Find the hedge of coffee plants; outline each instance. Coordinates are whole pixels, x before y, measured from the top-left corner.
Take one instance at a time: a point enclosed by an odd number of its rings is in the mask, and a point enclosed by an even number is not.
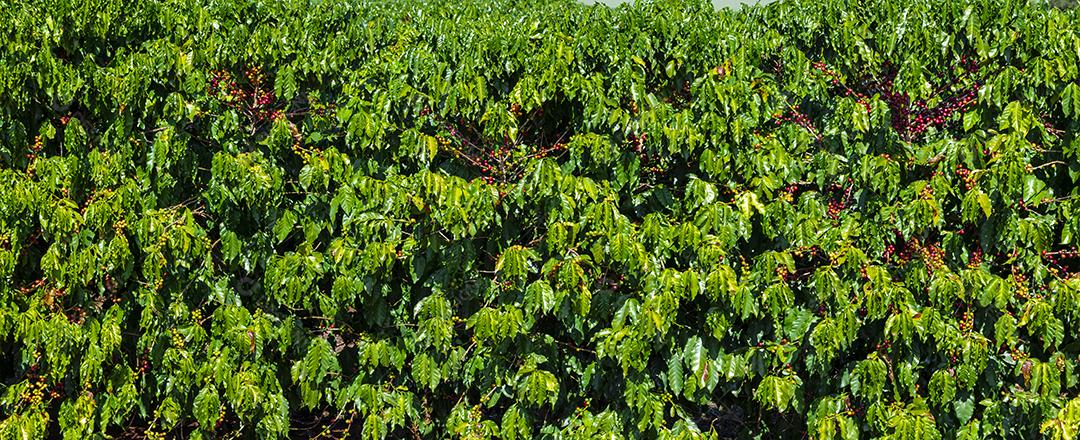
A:
[[[791,0],[731,11],[700,1],[641,1],[611,9],[563,0],[363,1],[341,0],[30,0],[5,3],[0,13],[0,438],[720,439],[1075,439],[1080,431],[1080,21],[1075,10],[1022,0]]]

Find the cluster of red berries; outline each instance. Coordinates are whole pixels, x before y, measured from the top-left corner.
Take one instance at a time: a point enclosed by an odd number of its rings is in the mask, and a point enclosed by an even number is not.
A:
[[[1080,251],[1075,245],[1069,249],[1058,251],[1043,251],[1041,254],[1043,258],[1049,262],[1052,266],[1051,270],[1054,270],[1068,274],[1071,268],[1070,262],[1077,262],[1077,259],[1080,258]]]
[[[1025,274],[1017,272],[1015,266],[1013,269],[1013,273],[1010,278],[1015,289],[1015,295],[1020,298],[1025,300],[1029,298],[1029,291],[1028,280]]]
[[[853,185],[849,185],[844,188],[842,193],[830,200],[827,213],[829,217],[835,220],[839,217],[840,212],[847,208],[846,207],[850,201]],[[839,192],[840,186],[835,184],[830,189],[835,192]]]
[[[468,160],[476,165],[482,175],[481,178],[486,184],[504,183],[512,181],[519,177],[524,160],[550,157],[566,151],[568,146],[560,142],[556,142],[550,145],[532,148],[532,151],[524,154],[515,154],[515,146],[507,136],[500,147],[492,149],[483,149],[476,158],[476,153],[470,154]],[[450,135],[457,138],[465,145],[473,145],[463,138],[458,130],[452,126],[447,126]],[[436,136],[437,141],[444,147],[450,145],[450,141],[441,136]]]
[[[911,135],[917,135],[925,132],[928,127],[939,127],[944,126],[956,112],[962,112],[973,106],[977,98],[977,94],[981,83],[975,82],[973,86],[966,91],[947,97],[936,106],[930,107],[923,101],[916,101],[917,109],[914,114],[914,118],[903,122],[898,126],[894,126],[899,132]]]
[[[932,244],[929,246],[922,247],[922,257],[927,269],[929,275],[930,274],[944,267],[944,249]]]
[[[640,135],[630,134],[627,139],[630,144],[632,149],[636,154],[641,155],[645,154],[643,157],[643,162],[647,162],[648,157],[644,150],[644,144],[648,137],[647,133],[641,133]]]
[[[845,398],[845,410],[844,415],[851,417],[864,417],[866,409],[864,405],[860,404],[856,404],[852,402],[850,396]]]
[[[828,68],[824,62],[814,62],[812,66],[830,78],[830,85],[843,89],[842,94],[847,97],[856,97],[859,104],[863,106],[866,111],[870,112],[871,108],[869,99],[865,94],[855,91],[841,82],[839,73]]]
[[[957,354],[953,353],[949,353],[949,361],[951,365],[956,365],[960,363],[960,359],[958,358]],[[949,372],[949,374],[955,377],[955,372],[954,368],[950,367],[947,371]]]
[[[151,368],[150,360],[149,358],[150,352],[150,348],[144,348],[143,355],[139,357],[136,363],[137,365],[136,369],[139,374],[144,374],[148,372]]]
[[[892,344],[892,340],[887,339],[883,341],[875,344],[875,350],[878,351],[885,351],[890,349]]]
[[[1042,125],[1045,131],[1049,134],[1056,137],[1060,137],[1064,134],[1064,130],[1058,129],[1051,121],[1047,120],[1050,116],[1046,114],[1042,114]]]
[[[38,279],[27,286],[18,289],[20,293],[25,295],[29,294],[35,290],[41,288],[45,283],[45,279]]]
[[[529,157],[534,158],[545,158],[550,156],[561,152],[566,151],[566,145],[562,143],[558,142],[548,146],[541,147],[529,155]]]
[[[784,281],[787,282],[791,278],[793,274],[792,274],[784,267],[777,267],[775,270],[776,274]]]
[[[926,185],[919,191],[919,196],[921,200],[933,200],[934,188],[930,185]]]
[[[824,62],[813,62],[812,67],[824,73],[829,76],[836,77],[839,75],[834,71],[830,70]]]
[[[841,89],[844,96],[854,97],[869,111],[869,98],[876,94],[887,104],[892,113],[891,127],[904,137],[909,139],[924,132],[931,127],[942,127],[951,121],[953,115],[974,106],[981,85],[981,81],[974,81],[972,85],[966,89],[948,96],[934,106],[930,106],[926,101],[920,100],[913,102],[908,94],[894,90],[894,82],[898,72],[890,63],[886,62],[881,73],[877,78],[863,78],[856,86],[858,91],[841,82],[839,74],[828,68],[823,62],[814,62],[813,67],[828,76],[832,85]],[[960,63],[965,69],[965,75],[976,74],[980,69],[978,63],[963,56]],[[937,88],[939,93],[947,91],[960,81],[960,76]],[[940,72],[938,77],[945,77]]]
[[[450,149],[458,158],[463,158],[478,168],[482,175],[481,180],[488,184],[495,184],[506,171],[511,154],[507,139],[500,147],[493,149],[479,147],[470,142],[454,123],[444,122],[443,127],[446,131],[455,141],[440,135],[434,136],[440,147]],[[420,113],[421,116],[429,116],[432,112],[430,108],[425,107]],[[464,147],[471,147],[470,152],[464,152],[457,148],[455,144]],[[459,124],[463,121],[458,120]]]
[[[495,146],[481,134],[479,129],[473,124],[468,124],[462,117],[454,121],[448,121],[436,115],[430,107],[425,107],[418,112],[420,117],[431,117],[431,121],[439,132],[449,135],[438,134],[434,136],[441,148],[451,153],[455,158],[463,160],[479,171],[481,180],[487,184],[506,183],[520,179],[528,160],[551,157],[567,151],[567,145],[562,142],[567,136],[567,132],[555,133],[550,137],[542,135],[532,138],[536,143],[521,140],[530,137],[521,131],[516,140],[512,140],[509,135],[504,135],[501,144]],[[544,111],[542,106],[528,112],[530,118],[543,116]],[[510,111],[519,117],[523,111],[519,104],[510,104]]]
[[[908,95],[903,93],[891,91],[893,81],[889,80],[885,84],[884,88],[888,88],[890,91],[883,92],[881,95],[884,101],[892,111],[891,125],[896,131],[904,132],[909,124],[911,113],[910,99]]]
[[[26,154],[26,158],[32,161],[34,160],[43,148],[43,141],[40,135],[35,136],[34,143],[28,147],[30,152]],[[31,169],[27,171],[32,171],[32,167]]]
[[[982,264],[983,260],[983,253],[981,247],[975,249],[970,256],[967,268],[972,269],[978,268]]]
[[[231,91],[238,90],[238,84],[232,80],[231,74],[229,72],[221,70],[213,71],[208,87],[209,94],[214,95],[219,94],[223,82],[226,84],[224,89]],[[235,95],[238,92],[231,92]]]
[[[884,257],[888,260],[895,256],[898,261],[902,263],[908,262],[916,255],[921,255],[923,252],[923,246],[919,239],[915,237],[908,239],[904,239],[902,235],[899,231],[893,231],[896,237],[894,242],[900,245],[888,244],[885,249]]]
[[[69,322],[75,324],[80,325],[84,322],[86,314],[85,310],[81,307],[75,306],[65,312],[65,316]]]
[[[957,313],[959,331],[963,332],[968,332],[972,330],[974,325],[974,313],[969,309]]]
[[[511,153],[508,148],[500,147],[486,152],[484,157],[478,160],[480,171],[483,175],[482,180],[489,184],[494,184],[501,175],[505,172],[506,166],[506,162],[509,161]]]
[[[829,69],[827,65],[823,62],[813,62],[811,67],[819,71],[828,77],[831,85],[840,87],[844,85],[841,83],[839,73],[833,70]],[[856,93],[849,88],[845,87],[845,93],[848,97]]]
[[[818,132],[807,115],[793,107],[790,111],[774,115],[776,125],[780,126],[786,123],[793,123],[813,134],[818,141],[822,141],[822,137]]]
[[[1023,198],[1019,199],[1015,205],[1016,208],[1025,211],[1030,211],[1031,209]]]
[[[840,212],[844,209],[843,202],[839,200],[830,200],[828,208],[828,216],[833,219],[837,219]]]
[[[886,244],[883,254],[883,259],[886,261],[890,260],[892,257],[896,252],[896,246],[893,244],[888,244],[887,246]]]
[[[793,202],[797,196],[799,189],[797,185],[792,184],[780,189],[778,196],[782,200],[789,203]]]
[[[958,164],[957,167],[956,174],[963,180],[964,184],[966,190],[971,191],[975,186],[975,180],[973,175],[972,177],[972,171],[966,168],[962,164]]]
[[[970,58],[963,54],[960,59],[960,66],[968,73],[975,73],[979,71],[980,67],[977,60]]]
[[[648,133],[641,133],[640,135],[630,134],[627,139],[630,145],[631,150],[637,155],[642,165],[645,172],[651,176],[659,175],[665,171],[664,167],[662,163],[654,162],[654,158],[645,150],[645,143],[648,139]]]
[[[269,105],[275,102],[276,98],[273,92],[267,91],[256,91],[254,94],[255,102],[255,106],[261,107]]]
[[[274,108],[277,102],[272,85],[266,74],[257,67],[252,67],[245,70],[244,75],[246,82],[238,81],[230,72],[223,70],[217,70],[213,72],[208,85],[208,94],[216,97],[229,108],[239,111],[247,115],[255,122],[278,119],[282,117],[282,113]]]

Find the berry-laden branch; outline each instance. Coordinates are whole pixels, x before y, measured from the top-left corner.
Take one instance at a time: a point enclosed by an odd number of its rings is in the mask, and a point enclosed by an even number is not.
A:
[[[954,115],[965,112],[974,106],[983,83],[982,79],[975,78],[985,67],[965,56],[960,58],[961,73],[953,76],[935,86],[932,95],[942,97],[936,103],[932,104],[926,100],[913,100],[909,94],[895,89],[895,81],[898,70],[890,63],[886,62],[878,76],[861,78],[852,85],[845,83],[839,73],[831,69],[823,62],[815,62],[811,66],[825,76],[833,87],[834,96],[853,97],[869,111],[870,107],[870,98],[878,94],[890,109],[892,114],[891,126],[905,140],[910,141],[930,128],[940,128],[951,122]],[[944,74],[940,72],[935,76],[944,78]],[[965,85],[959,89],[955,88],[961,84]]]
[[[318,117],[322,120],[333,119],[337,107],[332,103],[321,102],[306,95],[299,97],[291,102],[281,99],[275,94],[274,77],[258,66],[243,68],[243,74],[237,75],[222,69],[212,71],[207,86],[207,94],[220,104],[243,115],[247,121],[250,135],[254,135],[275,121],[286,121],[293,141],[292,150],[305,159],[314,151],[303,146],[303,137],[297,127],[296,119],[308,116]],[[286,107],[290,104],[296,108],[286,111]]]
[[[1080,249],[1073,245],[1072,247],[1064,250],[1050,251],[1044,250],[1041,254],[1042,258],[1049,264],[1051,272],[1063,278],[1067,278],[1074,273],[1080,268]]]
[[[851,201],[852,193],[854,185],[849,183],[848,185],[842,187],[838,184],[834,184],[830,189],[834,192],[834,196],[830,201],[828,207],[828,216],[834,220],[838,219],[841,212],[848,207]]]
[[[424,108],[419,115],[433,125],[437,133],[435,137],[441,149],[447,151],[455,158],[463,161],[480,174],[482,180],[489,184],[506,184],[516,182],[522,178],[530,161],[550,157],[559,157],[567,150],[564,143],[570,132],[564,129],[556,133],[548,133],[539,126],[544,111],[542,106],[526,114],[522,114],[520,107],[515,104],[511,106],[511,113],[526,120],[520,126],[519,134],[513,139],[508,135],[504,135],[501,142],[493,142],[485,138],[480,127],[461,118],[455,121],[439,117],[429,108]]]
[[[213,97],[228,108],[238,111],[248,119],[254,130],[257,125],[268,120],[275,120],[283,117],[274,91],[273,78],[266,74],[259,66],[245,68],[243,75],[237,76],[226,70],[217,70],[212,73],[207,89],[208,94]]]
[[[823,137],[820,132],[813,124],[808,116],[796,106],[787,103],[788,111],[784,113],[779,113],[774,115],[776,126],[781,126],[785,123],[793,123],[807,130],[810,134],[814,136],[815,140],[819,143],[823,141]]]
[[[646,149],[645,145],[649,138],[648,133],[643,132],[639,134],[631,134],[625,139],[628,141],[630,149],[639,159],[642,168],[643,174],[647,181],[654,183],[656,179],[669,169],[669,161],[663,155],[652,156]]]

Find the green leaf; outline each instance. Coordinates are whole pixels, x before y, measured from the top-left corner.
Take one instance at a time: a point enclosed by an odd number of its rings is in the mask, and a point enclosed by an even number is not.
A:
[[[285,210],[275,224],[273,231],[277,243],[281,243],[288,235],[291,231],[297,220],[296,214],[289,210]]]
[[[1063,114],[1067,117],[1071,117],[1075,114],[1080,114],[1080,85],[1078,85],[1074,82],[1065,86],[1061,94],[1061,105]]]
[[[774,376],[766,376],[760,382],[755,393],[755,399],[765,407],[783,412],[793,405],[796,388],[796,384],[790,378]]]
[[[527,439],[532,438],[531,432],[531,424],[525,413],[515,404],[509,407],[503,415],[501,427],[503,438],[508,440]]]
[[[796,341],[802,340],[807,333],[809,329],[818,319],[812,312],[806,309],[800,308],[790,312],[784,317],[783,326],[783,330],[784,334],[789,340]]]
[[[956,394],[956,382],[954,377],[946,370],[942,369],[934,372],[929,382],[930,401],[939,406],[944,405],[945,403],[953,401]]]
[[[536,370],[524,375],[523,379],[519,382],[519,395],[524,401],[533,405],[539,406],[547,403],[553,407],[558,399],[559,385],[555,375],[550,372],[542,370]]]
[[[1012,101],[1004,108],[999,120],[999,130],[1010,129],[1022,136],[1026,136],[1031,127],[1031,119],[1026,108],[1018,101]]]
[[[439,385],[442,375],[441,369],[433,358],[424,353],[417,355],[412,364],[412,373],[414,381],[424,387],[430,390],[434,390]]]
[[[753,210],[763,215],[765,212],[764,205],[761,204],[756,194],[750,191],[744,191],[736,197],[735,202],[741,212],[745,218],[751,217]]]
[[[496,262],[495,270],[501,275],[511,279],[524,279],[531,271],[535,270],[532,263],[538,259],[536,252],[531,249],[516,245],[505,250]]]
[[[682,394],[684,382],[683,361],[683,356],[671,356],[668,358],[667,365],[668,368],[667,373],[668,384],[671,391],[676,395]]]
[[[955,414],[960,422],[966,424],[972,417],[974,413],[975,403],[973,397],[969,396],[967,398],[955,400],[952,402]]]
[[[195,417],[199,424],[203,429],[212,429],[215,425],[218,419],[221,405],[216,388],[212,385],[207,385],[201,389],[194,399],[194,405],[193,410]]]
[[[869,131],[870,127],[869,111],[862,105],[857,104],[853,106],[852,123],[856,130],[865,133]]]
[[[525,291],[524,304],[524,309],[530,313],[541,313],[545,314],[549,313],[559,305],[554,291],[546,281],[542,280],[538,280],[529,284]]]
[[[978,127],[982,120],[982,115],[981,110],[975,109],[965,113],[962,118],[964,131],[970,131],[975,128]]]
[[[1034,206],[1041,204],[1043,199],[1050,199],[1054,197],[1052,193],[1048,188],[1047,184],[1033,175],[1028,175],[1024,176],[1023,195],[1023,199],[1029,204]]]
[[[695,336],[688,339],[683,350],[683,360],[690,371],[694,376],[698,388],[702,388],[709,380],[709,358],[707,352],[700,337]]]

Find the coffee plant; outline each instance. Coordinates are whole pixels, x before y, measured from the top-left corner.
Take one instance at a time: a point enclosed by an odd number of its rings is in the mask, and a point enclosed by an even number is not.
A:
[[[639,1],[613,8],[565,0],[361,1],[323,0],[30,0],[4,3],[0,16],[0,438],[722,439],[1075,439],[1080,430],[1080,18],[1068,2],[1024,0],[788,0],[737,10],[716,10],[705,0]]]

